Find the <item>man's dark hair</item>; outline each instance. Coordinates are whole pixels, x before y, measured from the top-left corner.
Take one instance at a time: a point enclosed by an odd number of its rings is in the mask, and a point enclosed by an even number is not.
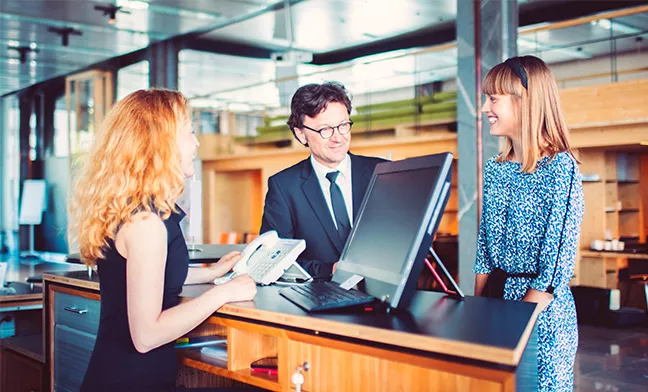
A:
[[[303,128],[303,121],[305,116],[314,117],[321,113],[332,102],[337,102],[343,104],[346,108],[348,113],[351,114],[351,100],[343,84],[339,82],[330,81],[320,84],[308,84],[301,87],[295,92],[291,102],[291,113],[287,123],[296,138],[295,128]]]

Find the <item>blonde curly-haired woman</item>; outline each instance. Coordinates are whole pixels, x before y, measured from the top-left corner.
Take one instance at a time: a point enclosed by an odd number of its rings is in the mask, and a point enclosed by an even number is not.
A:
[[[175,203],[183,192],[184,179],[193,175],[193,159],[199,144],[192,129],[186,99],[179,92],[151,88],[132,93],[116,104],[106,117],[96,135],[69,207],[73,220],[72,235],[77,241],[83,262],[97,266],[100,278],[101,316],[96,343],[82,387],[82,391],[174,391],[178,364],[173,345],[175,340],[193,329],[226,302],[251,300],[256,293],[255,283],[249,276],[243,275],[223,285],[215,286],[199,297],[180,305],[178,296],[184,284],[209,282],[229,271],[240,258],[240,253],[231,253],[209,268],[188,268],[188,251],[179,224],[185,215]]]

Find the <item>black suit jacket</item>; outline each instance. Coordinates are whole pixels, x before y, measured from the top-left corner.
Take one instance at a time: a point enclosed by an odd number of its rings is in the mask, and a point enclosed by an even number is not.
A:
[[[313,276],[327,277],[331,275],[333,264],[339,261],[344,245],[340,239],[321,187],[309,157],[299,163],[276,174],[269,178],[260,234],[275,229],[280,238],[288,238],[305,239],[306,249],[297,261]],[[386,161],[380,158],[357,156],[349,153],[351,160],[351,168],[354,223],[376,164]]]

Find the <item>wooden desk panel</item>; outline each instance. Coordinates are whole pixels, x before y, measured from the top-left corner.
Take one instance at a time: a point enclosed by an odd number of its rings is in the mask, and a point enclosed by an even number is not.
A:
[[[419,291],[412,301],[410,311],[387,314],[375,312],[355,313],[341,311],[336,313],[308,313],[279,295],[278,291],[283,287],[261,286],[254,301],[228,304],[219,309],[215,317],[236,317],[280,327],[288,327],[319,334],[343,337],[372,343],[424,351],[444,355],[451,355],[508,366],[517,366],[534,323],[532,319],[536,305],[531,303],[472,297],[468,297],[463,301],[457,301],[439,293]],[[181,296],[186,300],[196,297],[209,288],[209,284],[184,286]]]
[[[311,365],[309,371],[304,373],[305,378],[304,391],[385,391],[491,391],[514,390],[515,374],[502,370],[481,368],[477,366],[446,361],[397,352],[300,334],[288,333],[286,365],[291,372],[300,364],[307,362]]]
[[[389,392],[397,390],[420,391],[516,391],[537,390],[537,336],[535,332],[535,304],[471,297],[458,302],[439,293],[419,292],[414,298],[409,312],[380,313],[376,312],[358,313],[343,311],[321,314],[309,314],[277,294],[280,287],[260,287],[255,301],[227,304],[193,331],[191,335],[228,334],[228,364],[219,364],[195,349],[178,351],[183,365],[274,391],[291,391],[294,387],[290,379],[296,368],[308,361],[311,369],[305,373],[304,391],[346,391]],[[46,274],[47,287],[58,290],[78,290],[82,294],[99,289],[97,278],[88,279],[86,273]],[[249,367],[252,362],[267,356],[278,356],[278,375],[271,376],[251,372]],[[212,285],[192,285],[184,287],[181,297],[188,301],[209,289]],[[52,349],[51,342],[47,342],[50,354]]]

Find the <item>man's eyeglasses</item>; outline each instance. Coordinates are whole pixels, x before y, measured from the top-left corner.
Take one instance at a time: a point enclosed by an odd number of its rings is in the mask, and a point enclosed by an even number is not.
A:
[[[337,126],[332,127],[328,126],[321,128],[318,130],[312,128],[305,125],[302,127],[318,133],[324,139],[328,139],[333,136],[336,128],[340,135],[344,135],[348,134],[351,130],[354,121],[348,121],[342,123]]]

